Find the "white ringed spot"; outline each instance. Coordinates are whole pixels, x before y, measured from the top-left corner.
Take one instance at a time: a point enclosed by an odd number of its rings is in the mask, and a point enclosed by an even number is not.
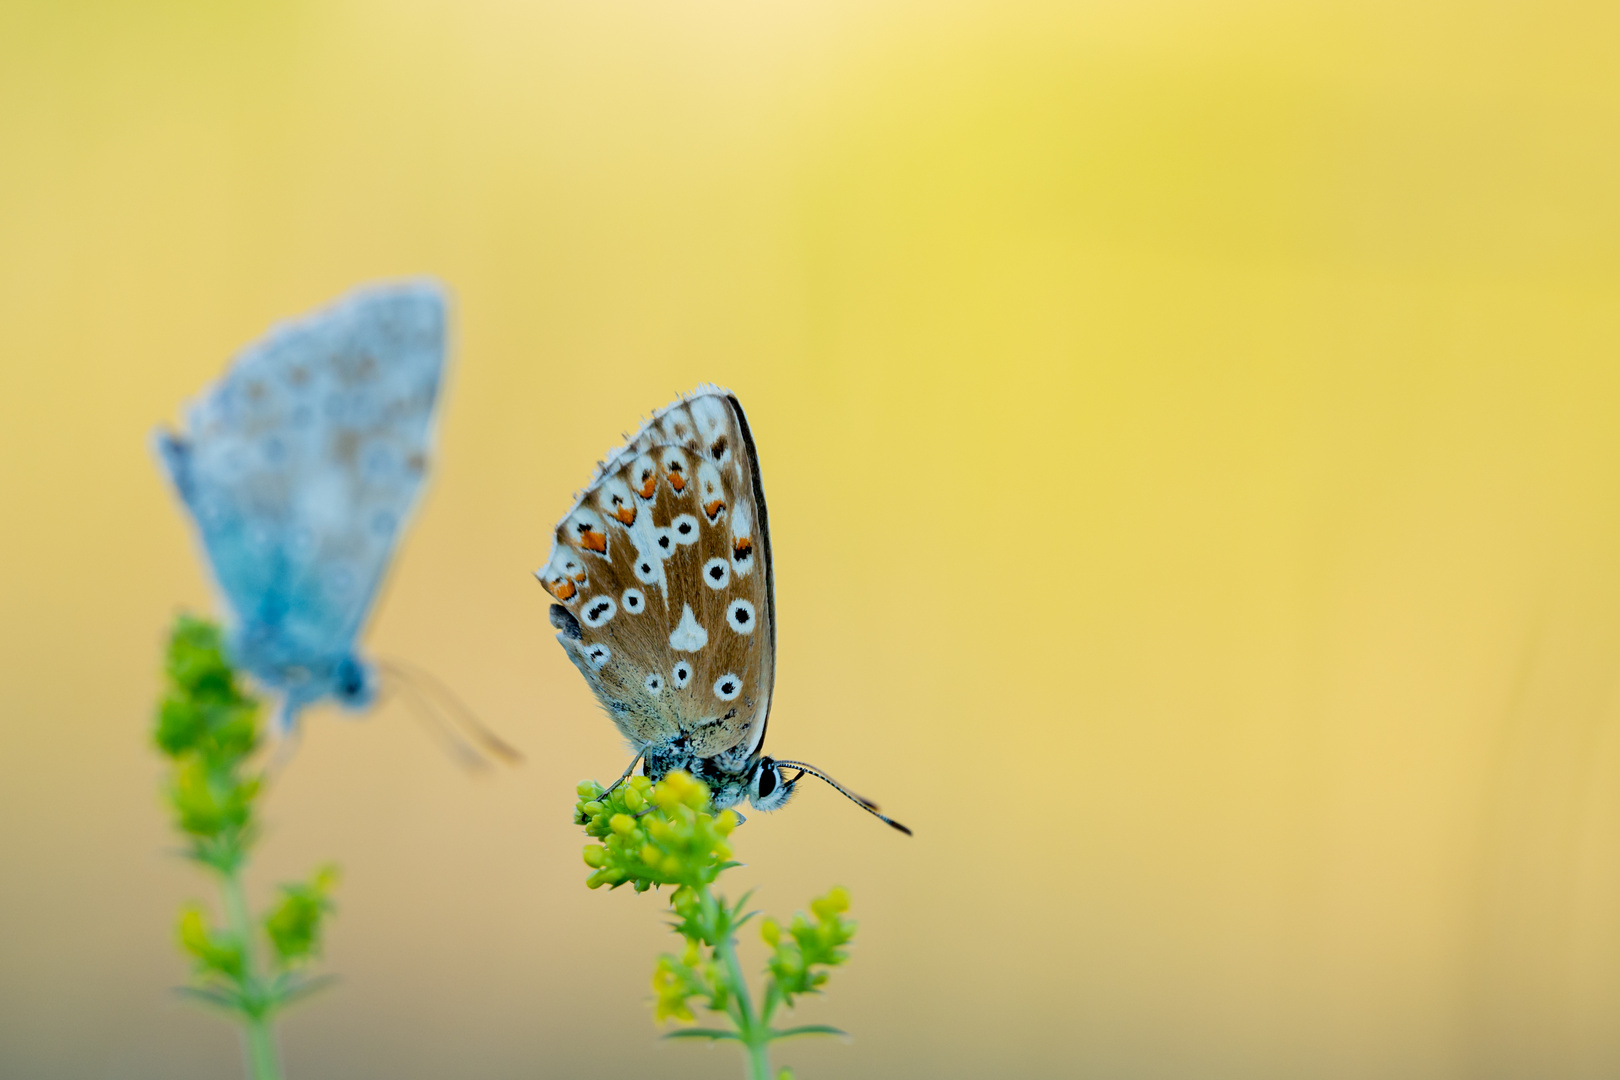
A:
[[[641,591],[632,587],[624,590],[621,600],[624,610],[632,614],[641,614],[645,609],[645,598]]]
[[[725,558],[715,557],[706,562],[702,569],[702,576],[705,584],[716,590],[724,589],[729,583],[730,577],[730,564]]]
[[[598,595],[587,600],[582,608],[582,622],[587,626],[593,628],[599,627],[612,619],[617,611],[617,606],[612,597],[604,595]]]
[[[735,632],[745,635],[751,634],[756,621],[756,613],[753,605],[747,599],[734,599],[728,607],[726,615],[728,624]]]
[[[650,585],[656,584],[662,579],[662,562],[644,554],[638,554],[634,567],[634,572],[637,579],[643,583]]]
[[[659,673],[655,672],[649,674],[644,681],[644,685],[649,694],[655,697],[659,695],[663,687],[663,678]]]
[[[697,542],[699,538],[699,523],[695,515],[688,513],[677,516],[672,522],[669,528],[673,535],[676,543],[683,545],[689,545]]]
[[[585,652],[586,658],[592,668],[599,671],[608,661],[611,657],[611,650],[605,644],[597,643],[588,647]]]
[[[734,674],[726,674],[717,679],[713,688],[716,697],[723,701],[732,701],[740,694],[742,687],[742,679]]]
[[[674,686],[678,689],[684,689],[690,682],[692,675],[692,668],[690,664],[684,661],[678,661],[673,667],[671,675]]]
[[[659,527],[654,530],[654,543],[660,557],[666,560],[674,555],[677,538],[669,527]]]

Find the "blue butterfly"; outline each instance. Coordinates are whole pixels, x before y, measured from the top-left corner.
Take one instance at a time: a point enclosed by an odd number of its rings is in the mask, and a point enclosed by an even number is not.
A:
[[[191,405],[184,433],[158,432],[158,455],[192,518],[229,611],[229,646],[234,661],[283,697],[278,726],[291,730],[301,710],[326,697],[354,710],[368,705],[376,695],[376,669],[356,653],[356,642],[425,474],[446,347],[446,299],[439,284],[421,281],[359,289],[333,305],[275,328],[236,357],[228,372]]]

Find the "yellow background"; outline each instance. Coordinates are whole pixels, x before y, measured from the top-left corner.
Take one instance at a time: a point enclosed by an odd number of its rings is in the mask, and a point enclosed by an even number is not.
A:
[[[530,755],[525,767],[475,779],[457,771],[398,704],[359,724],[319,712],[272,796],[255,888],[335,858],[347,871],[328,955],[343,983],[284,1024],[291,1077],[735,1076],[733,1051],[656,1043],[647,1004],[652,956],[667,943],[656,898],[587,892],[569,807],[574,780],[615,775],[625,750],[554,643],[532,571],[591,464],[645,413],[704,380],[730,385],[750,411],[771,503],[782,648],[770,750],[815,761],[916,827],[905,841],[820,787],[742,831],[739,882],[781,915],[835,882],[850,887],[861,926],[854,961],[802,1018],[850,1028],[856,1041],[793,1045],[779,1056],[807,1077],[1613,1077],[1620,1061],[1620,7],[1600,2],[845,0],[366,0],[276,4],[6,2],[0,16],[0,1075],[196,1079],[238,1069],[231,1028],[166,994],[185,974],[170,937],[175,907],[208,886],[172,853],[146,733],[163,633],[175,610],[211,604],[188,529],[147,452],[147,436],[267,326],[366,280],[432,272],[455,290],[457,347],[435,476],[366,637],[369,650],[429,666]]]

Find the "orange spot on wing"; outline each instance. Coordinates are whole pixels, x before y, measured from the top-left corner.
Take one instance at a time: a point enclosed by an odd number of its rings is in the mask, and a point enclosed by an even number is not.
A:
[[[631,506],[621,506],[614,512],[614,516],[623,524],[627,526],[631,525],[635,522],[637,514],[635,507]]]
[[[725,503],[721,500],[714,500],[704,507],[706,514],[711,521],[715,520],[720,512],[725,508]]]
[[[734,557],[738,559],[744,559],[750,556],[752,552],[752,543],[750,537],[739,537],[734,540]]]
[[[638,492],[641,497],[649,499],[653,497],[656,489],[657,479],[657,475],[655,471],[649,469],[644,473],[643,480]]]
[[[543,584],[547,591],[557,599],[565,602],[573,598],[577,593],[577,589],[574,583],[565,578],[554,582],[544,582]]]
[[[683,491],[686,485],[684,477],[678,468],[672,468],[668,474],[668,478],[671,488],[678,493]]]
[[[607,546],[606,536],[588,528],[581,531],[580,536],[580,541],[583,546],[590,550],[600,554],[606,552]]]

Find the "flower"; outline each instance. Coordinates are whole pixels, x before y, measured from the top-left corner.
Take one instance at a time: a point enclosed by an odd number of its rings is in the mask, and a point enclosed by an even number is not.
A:
[[[707,886],[730,862],[732,852],[726,840],[737,824],[737,816],[728,810],[716,815],[709,810],[710,792],[706,785],[681,771],[670,773],[656,784],[645,776],[631,777],[609,794],[593,781],[582,781],[576,789],[575,819],[590,836],[603,842],[586,847],[584,861],[593,871],[585,881],[589,888],[630,884],[638,893],[656,885]]]

